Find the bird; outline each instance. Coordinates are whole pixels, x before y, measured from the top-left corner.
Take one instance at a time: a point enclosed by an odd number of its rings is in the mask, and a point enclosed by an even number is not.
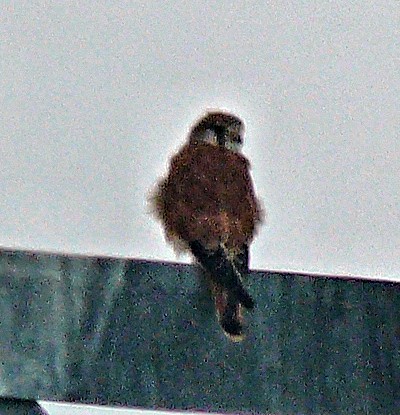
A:
[[[190,127],[187,141],[171,159],[168,172],[158,183],[152,197],[153,212],[163,225],[167,241],[171,242],[178,251],[189,251],[205,272],[209,280],[215,303],[217,318],[225,334],[234,342],[242,341],[245,337],[244,321],[242,309],[252,310],[255,306],[255,302],[244,286],[244,278],[249,272],[249,247],[264,217],[260,202],[256,195],[250,172],[250,162],[241,152],[244,136],[244,122],[237,116],[224,110],[209,110]]]

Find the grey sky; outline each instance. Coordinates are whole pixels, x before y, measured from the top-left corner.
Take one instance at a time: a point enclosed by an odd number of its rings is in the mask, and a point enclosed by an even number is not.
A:
[[[252,248],[252,267],[389,278],[398,278],[400,266],[400,148],[399,137],[400,57],[400,3],[396,1],[346,1],[329,2],[211,1],[25,2],[3,5],[0,15],[0,85],[2,108],[0,115],[0,244],[4,246],[170,260],[177,259],[165,242],[159,226],[148,213],[146,194],[167,167],[167,159],[183,143],[190,124],[208,107],[229,109],[246,120],[245,154],[251,159],[256,186],[269,217]]]

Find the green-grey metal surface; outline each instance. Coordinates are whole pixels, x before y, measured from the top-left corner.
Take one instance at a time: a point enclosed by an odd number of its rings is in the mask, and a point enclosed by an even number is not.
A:
[[[33,401],[19,399],[9,398],[4,398],[0,397],[0,415],[49,415],[37,402]]]
[[[193,266],[109,258],[82,257],[20,251],[0,250],[0,395],[34,399],[78,401],[152,408],[199,409],[210,411],[288,414],[369,414],[398,415],[400,411],[400,289],[399,284],[253,271],[246,282],[257,302],[257,309],[247,316],[248,338],[239,345],[228,341],[217,324],[212,303]]]

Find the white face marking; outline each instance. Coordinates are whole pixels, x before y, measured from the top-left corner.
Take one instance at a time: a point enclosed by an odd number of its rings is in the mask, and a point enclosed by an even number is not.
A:
[[[217,136],[214,130],[210,129],[206,129],[202,135],[202,141],[203,141],[210,144],[216,145],[218,144],[217,140]]]
[[[241,151],[242,145],[240,143],[231,141],[227,141],[225,144],[225,147],[231,151],[236,153]]]
[[[228,129],[228,134],[226,138],[225,147],[231,151],[237,153],[241,151],[243,143],[243,136],[244,130],[241,124],[240,126],[234,125],[229,131]]]

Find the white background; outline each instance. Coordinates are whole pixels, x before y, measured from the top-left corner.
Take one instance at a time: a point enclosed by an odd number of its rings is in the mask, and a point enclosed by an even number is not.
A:
[[[400,2],[395,0],[325,1],[161,1],[141,1],[56,1],[2,2],[0,14],[0,100],[0,246],[169,260],[177,259],[166,244],[159,226],[149,214],[146,199],[149,190],[166,169],[168,157],[184,142],[189,126],[208,107],[229,109],[245,119],[247,130],[244,152],[252,161],[254,182],[269,216],[252,249],[252,267],[399,279],[400,261],[400,144],[399,139],[400,75]]]
[[[125,409],[113,407],[81,405],[75,405],[41,401],[39,403],[43,409],[47,411],[51,415],[200,415],[202,414],[187,411],[183,412],[173,411],[158,411],[152,410],[130,409]]]

